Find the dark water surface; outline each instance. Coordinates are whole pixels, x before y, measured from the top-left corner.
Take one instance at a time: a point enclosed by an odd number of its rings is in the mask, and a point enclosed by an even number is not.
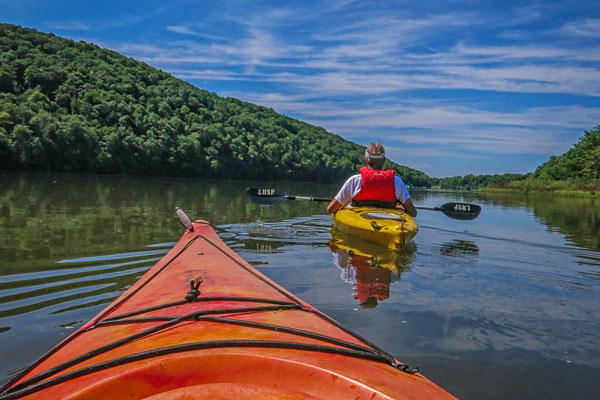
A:
[[[251,182],[210,182],[191,179],[0,173],[0,382],[6,381],[106,306],[151,267],[179,238],[183,231],[172,209],[180,205],[191,217],[209,220],[229,246],[271,278],[352,329],[378,344],[457,396],[467,399],[589,399],[600,391],[600,203],[590,200],[514,195],[414,192],[415,204],[438,205],[448,201],[466,201],[482,205],[482,214],[474,221],[454,221],[437,212],[421,210],[418,219],[420,229],[413,246],[402,253],[394,252],[330,233],[331,220],[323,203],[295,201],[269,207],[250,203],[244,194],[245,187],[258,185]],[[336,193],[337,185],[281,182],[271,185],[294,194],[329,197]]]

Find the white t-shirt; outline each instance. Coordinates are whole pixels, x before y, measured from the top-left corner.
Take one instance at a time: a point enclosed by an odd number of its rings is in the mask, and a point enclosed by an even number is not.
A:
[[[347,179],[334,199],[344,206],[348,205],[356,195],[358,195],[361,189],[362,179],[361,174],[356,174]],[[395,189],[395,193],[396,197],[402,204],[411,197],[404,183],[400,177],[394,175]]]

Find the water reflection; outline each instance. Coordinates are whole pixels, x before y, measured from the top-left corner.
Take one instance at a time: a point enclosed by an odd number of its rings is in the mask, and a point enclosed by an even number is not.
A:
[[[400,280],[401,273],[407,270],[413,260],[416,248],[413,242],[408,243],[404,250],[392,250],[385,247],[356,238],[332,228],[331,232],[332,238],[329,243],[329,248],[333,255],[334,264],[340,271],[340,276],[342,280],[353,285],[355,290],[355,298],[359,303],[361,308],[373,308],[381,301],[388,299],[390,284]]]
[[[278,221],[303,215],[312,215],[324,205],[311,202],[295,202],[271,207],[258,205],[249,201],[244,188],[254,183],[233,181],[217,182],[194,179],[37,173],[0,172],[0,274],[9,274],[46,269],[57,260],[97,254],[99,247],[106,255],[125,251],[136,251],[151,243],[171,241],[180,236],[181,228],[173,211],[175,206],[180,206],[193,219],[200,218],[209,220],[213,225],[255,221],[257,217],[266,222]],[[323,195],[329,191],[328,186],[311,184],[311,194]],[[288,182],[272,183],[283,190],[295,191],[296,187]]]
[[[474,242],[467,240],[452,240],[444,244],[440,248],[440,254],[444,256],[455,257],[471,257],[479,255],[479,248]]]
[[[482,193],[481,197],[491,204],[507,207],[525,207],[531,209],[536,217],[551,231],[557,231],[565,235],[571,241],[578,246],[593,250],[600,250],[600,199],[592,198],[575,198],[523,193]]]

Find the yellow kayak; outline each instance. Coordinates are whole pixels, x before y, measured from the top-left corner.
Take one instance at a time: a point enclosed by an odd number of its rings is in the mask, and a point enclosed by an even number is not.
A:
[[[388,209],[369,206],[361,207],[348,207],[340,209],[334,215],[334,227],[340,231],[370,242],[376,243],[394,250],[403,250],[418,232],[418,227],[413,218],[400,209]],[[331,202],[330,198],[313,197],[289,195],[282,191],[270,188],[247,188],[246,192],[252,201],[264,205],[274,205],[290,200],[304,200],[324,202]],[[481,211],[481,206],[467,203],[448,202],[439,207],[427,206],[415,206],[415,208],[442,212],[450,218],[461,220],[472,220],[478,217]]]
[[[413,218],[400,209],[385,209],[373,207],[346,207],[337,211],[334,217],[334,226],[337,230],[392,249],[404,249],[407,243],[411,241],[418,231],[418,227]]]

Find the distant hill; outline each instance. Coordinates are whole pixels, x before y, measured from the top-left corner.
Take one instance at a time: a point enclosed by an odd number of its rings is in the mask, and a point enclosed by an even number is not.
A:
[[[600,179],[600,126],[596,126],[595,128],[585,132],[578,142],[572,148],[562,155],[558,156],[553,156],[546,162],[537,168],[534,174],[534,178],[559,180],[574,179]]]
[[[8,24],[0,24],[0,168],[38,170],[190,176],[214,178],[283,179],[318,181],[340,181],[357,170],[362,163],[363,147],[344,139],[321,128],[277,113],[272,109],[231,98],[223,98],[194,86],[141,62],[83,41],[78,42]],[[389,167],[395,168],[407,183],[418,186],[429,186],[430,178],[422,172],[390,162]]]

